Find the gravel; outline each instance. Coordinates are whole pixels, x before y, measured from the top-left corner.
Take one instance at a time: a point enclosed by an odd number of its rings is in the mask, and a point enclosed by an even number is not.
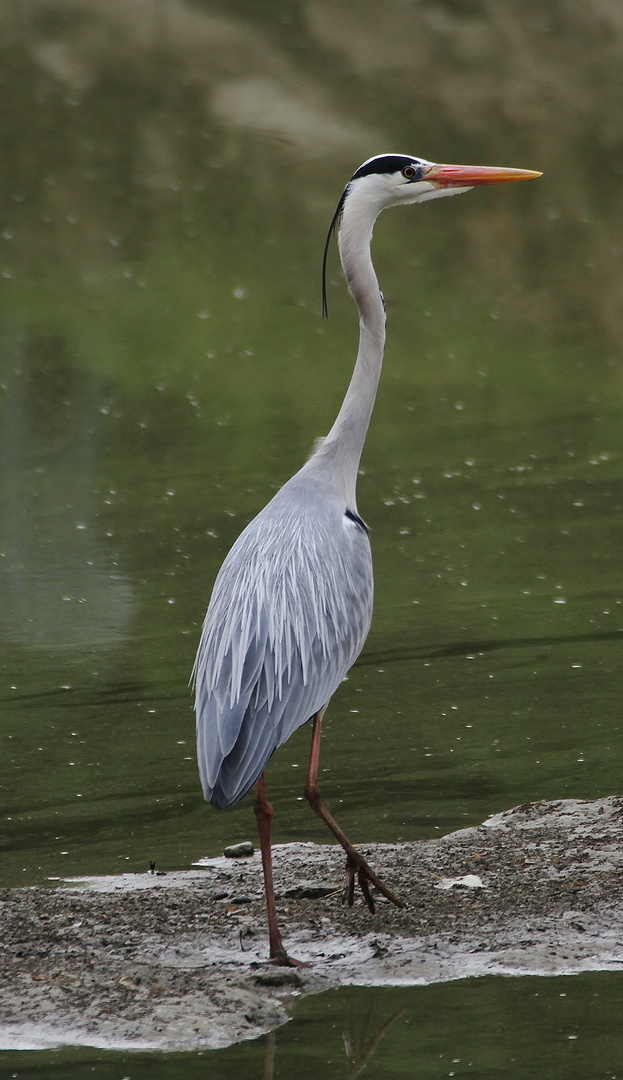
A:
[[[341,904],[344,859],[340,847],[309,844],[282,845],[274,849],[277,904],[286,948],[310,967],[285,970],[268,965],[260,856],[208,859],[192,871],[79,879],[46,888],[0,890],[0,1049],[33,1048],[67,1045],[172,1050],[223,1046],[270,1030],[287,1021],[290,998],[342,985],[412,985],[486,974],[561,974],[589,970],[619,969],[623,963],[623,798],[614,797],[593,802],[573,800],[523,805],[490,818],[483,825],[420,843],[361,845],[362,852],[379,875],[407,904],[401,911],[379,896],[374,916],[359,898],[351,910]]]

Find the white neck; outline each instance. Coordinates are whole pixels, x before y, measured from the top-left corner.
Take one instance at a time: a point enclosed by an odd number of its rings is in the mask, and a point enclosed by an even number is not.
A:
[[[360,333],[358,353],[352,377],[340,411],[330,431],[304,468],[320,475],[338,489],[351,509],[356,510],[356,482],[360,459],[374,405],[383,359],[385,340],[385,311],[370,253],[373,226],[380,209],[378,202],[355,190],[346,197],[338,239],[340,258],[349,289],[359,309]]]

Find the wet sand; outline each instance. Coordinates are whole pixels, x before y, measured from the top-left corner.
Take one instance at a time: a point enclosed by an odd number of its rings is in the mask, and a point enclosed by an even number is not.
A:
[[[587,970],[619,969],[623,964],[623,798],[614,797],[593,802],[566,801],[528,804],[488,819],[483,825],[422,843],[360,845],[370,864],[407,905],[403,911],[379,898],[374,916],[359,898],[352,910],[341,905],[344,859],[340,847],[297,844],[275,847],[275,874],[279,913],[287,950],[311,967],[285,970],[268,966],[260,855],[242,859],[216,858],[186,872],[80,879],[50,888],[0,890],[0,1049],[71,1045],[168,1050],[221,1046],[256,1036],[285,1022],[292,997],[345,985],[414,985],[487,974],[567,974]]]

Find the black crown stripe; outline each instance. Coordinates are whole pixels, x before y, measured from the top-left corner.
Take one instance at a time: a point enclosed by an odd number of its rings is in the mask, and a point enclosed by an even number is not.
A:
[[[352,180],[371,174],[389,174],[401,171],[405,167],[411,165],[416,165],[419,163],[410,156],[396,155],[384,155],[373,158],[361,166],[353,175]]]

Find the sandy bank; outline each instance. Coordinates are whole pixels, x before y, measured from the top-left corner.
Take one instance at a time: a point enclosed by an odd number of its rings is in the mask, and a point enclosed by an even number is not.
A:
[[[373,917],[360,901],[350,910],[339,903],[344,858],[339,847],[308,844],[284,845],[275,849],[276,890],[286,944],[291,954],[311,964],[310,969],[282,970],[268,966],[260,856],[239,860],[209,859],[199,869],[156,876],[148,874],[84,879],[53,888],[12,889],[0,892],[0,1048],[33,1048],[65,1044],[162,1049],[217,1047],[262,1033],[285,1022],[290,997],[343,985],[407,985],[495,973],[551,975],[623,966],[623,797],[589,802],[572,800],[524,805],[489,819],[482,825],[422,843],[361,846],[369,862],[408,904],[402,912],[381,900]]]

